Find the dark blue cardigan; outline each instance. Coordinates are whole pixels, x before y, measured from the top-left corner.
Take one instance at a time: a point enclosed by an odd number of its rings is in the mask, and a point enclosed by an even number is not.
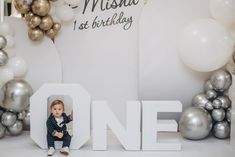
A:
[[[70,122],[71,120],[72,122],[72,117],[70,116],[68,116],[64,113],[62,114],[63,118],[63,122],[59,123],[64,125],[61,127],[57,125],[57,121],[56,121],[54,116],[51,113],[49,117],[50,118],[48,118],[46,123],[47,127],[47,132],[52,135],[55,136],[53,135],[57,132],[63,132],[63,134],[67,134],[68,133],[67,130],[66,124]]]

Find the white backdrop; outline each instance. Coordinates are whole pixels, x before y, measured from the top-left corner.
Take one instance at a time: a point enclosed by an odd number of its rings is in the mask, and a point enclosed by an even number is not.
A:
[[[61,72],[59,56],[62,62],[63,78],[63,83],[79,83],[88,90],[91,95],[93,100],[108,100],[112,109],[117,115],[121,122],[125,122],[125,101],[138,99],[143,100],[180,100],[185,108],[191,105],[191,100],[194,95],[202,91],[204,81],[208,78],[209,74],[199,73],[192,71],[183,65],[177,54],[177,44],[179,34],[188,23],[196,19],[201,18],[210,17],[209,10],[209,0],[148,0],[148,4],[144,6],[145,0],[140,0],[138,4],[136,5],[101,11],[99,6],[101,1],[99,1],[93,13],[91,10],[91,0],[83,15],[84,0],[81,0],[82,4],[76,15],[75,22],[67,25],[63,25],[62,30],[56,39],[56,45],[59,55],[55,53],[51,41],[45,37],[41,43],[32,43],[27,37],[27,33],[26,24],[19,20],[19,24],[15,24],[14,20],[10,21],[16,30],[16,46],[13,50],[23,57],[29,65],[29,71],[27,78],[36,90],[43,82],[60,82],[61,78]],[[106,20],[113,18],[116,23],[109,26],[94,28],[93,23],[99,20]],[[179,118],[179,114],[168,114],[160,117]],[[79,29],[81,23],[85,24],[87,20],[88,28],[83,30]],[[24,47],[29,44],[29,48]]]
[[[125,121],[125,100],[138,100],[138,27],[140,14],[144,3],[143,0],[138,2],[138,4],[120,8],[101,11],[101,0],[99,0],[93,12],[92,11],[92,0],[87,6],[86,10],[82,13],[85,5],[84,0],[82,0],[79,11],[77,12],[74,23],[62,27],[62,30],[56,39],[55,44],[61,57],[63,69],[63,83],[79,83],[90,92],[93,100],[107,100],[113,111],[117,114],[119,119],[123,122]],[[110,26],[100,27],[99,28],[95,27],[95,23],[102,20],[108,20],[113,21]],[[82,23],[87,25],[89,28],[81,30],[79,27]]]
[[[194,95],[203,91],[203,83],[209,78],[210,74],[206,73],[201,73],[193,71],[188,68],[183,64],[178,56],[178,51],[177,49],[179,36],[183,29],[191,22],[197,19],[210,17],[209,8],[209,0],[148,0],[147,4],[144,8],[140,19],[139,44],[139,58],[140,72],[139,77],[140,79],[139,98],[146,100],[180,100],[185,108],[191,106],[191,101]],[[161,118],[169,117],[178,119],[180,114],[160,114]]]

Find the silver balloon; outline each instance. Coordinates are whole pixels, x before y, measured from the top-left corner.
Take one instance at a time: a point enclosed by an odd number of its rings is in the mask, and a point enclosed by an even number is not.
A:
[[[224,95],[225,96],[219,96],[217,99],[221,101],[221,106],[222,108],[226,109],[230,107],[231,107],[231,101],[228,96]]]
[[[0,139],[3,138],[6,132],[6,128],[0,123]]]
[[[182,136],[188,139],[197,140],[203,139],[204,138],[208,136],[212,128],[212,119],[208,112],[205,110],[199,107],[191,107],[182,113],[179,123],[179,129]]]
[[[216,98],[217,94],[214,90],[210,89],[211,90],[207,90],[206,93],[206,98],[208,99],[212,99]]]
[[[5,126],[11,126],[15,123],[17,118],[15,114],[10,112],[7,112],[3,113],[3,114],[1,118],[1,123]]]
[[[219,122],[223,121],[225,117],[225,113],[224,109],[220,108],[222,109],[214,109],[211,114],[212,117],[214,121]]]
[[[213,108],[217,109],[221,108],[222,104],[222,102],[218,99],[216,99],[212,102]]]
[[[213,86],[216,91],[222,92],[226,90],[230,87],[232,83],[232,79],[231,74],[227,71],[223,70],[219,70],[215,72],[211,77],[211,82]]]
[[[10,134],[14,136],[17,135],[21,134],[23,130],[23,125],[22,121],[18,120],[14,123],[16,124],[11,125],[13,126],[7,127]]]
[[[228,108],[226,112],[226,120],[229,122],[231,122],[231,108]]]
[[[210,111],[214,109],[212,103],[208,103],[205,105],[205,109]]]
[[[223,122],[219,122],[214,125],[213,129],[213,133],[215,137],[222,139],[228,138],[230,135],[230,126],[228,122],[224,121]]]
[[[196,97],[195,95],[192,101],[193,105],[193,106],[198,107],[200,107],[205,108],[207,103],[211,103],[206,97],[206,95],[202,93],[199,93],[201,94],[197,94]]]
[[[28,111],[26,111],[26,115],[24,119],[23,120],[24,128],[25,130],[29,130],[30,128],[30,112]]]
[[[0,109],[0,118],[4,112],[4,111]]]
[[[0,92],[0,104],[2,107],[11,111],[17,112],[21,112],[26,109],[29,105],[29,99],[33,92],[32,87],[24,80],[18,79],[14,79],[10,81],[9,81],[6,83],[5,83]]]
[[[23,120],[25,118],[26,114],[26,113],[27,112],[23,111],[19,113],[18,112],[17,119],[19,120]]]
[[[3,66],[7,64],[8,60],[8,55],[4,50],[0,50],[0,66]]]
[[[207,80],[205,84],[204,85],[204,89],[205,91],[212,90],[213,90],[213,85],[212,85],[210,80]]]
[[[7,41],[5,37],[1,35],[0,36],[0,50],[5,48],[7,44]]]

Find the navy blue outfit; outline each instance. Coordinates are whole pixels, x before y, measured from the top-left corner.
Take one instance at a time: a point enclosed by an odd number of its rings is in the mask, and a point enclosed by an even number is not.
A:
[[[66,124],[73,120],[71,116],[68,116],[64,113],[62,113],[63,121],[60,123],[61,127],[57,125],[57,122],[54,116],[51,114],[47,120],[46,124],[47,126],[47,138],[48,148],[53,147],[55,148],[54,142],[57,141],[63,141],[63,146],[61,147],[69,147],[70,145],[71,140],[71,136],[69,134],[67,130]],[[63,133],[63,137],[61,139],[57,137],[54,136],[56,132],[61,132]]]

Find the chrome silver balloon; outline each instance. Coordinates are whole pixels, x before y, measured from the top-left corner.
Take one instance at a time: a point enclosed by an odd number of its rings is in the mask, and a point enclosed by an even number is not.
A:
[[[205,105],[205,109],[210,111],[214,109],[212,103],[210,103],[212,102],[208,103]]]
[[[205,107],[207,103],[211,103],[206,97],[206,95],[202,93],[199,94],[196,95],[196,97],[195,95],[192,101],[193,105],[193,106],[198,107],[200,107],[205,108]]]
[[[212,90],[213,90],[213,85],[212,85],[210,80],[207,80],[204,85],[204,89],[205,91]]]
[[[189,108],[182,113],[179,123],[179,129],[182,136],[188,139],[195,140],[199,140],[204,138],[208,136],[212,128],[212,119],[208,112],[204,109],[199,107],[193,107]]]
[[[229,122],[231,122],[231,108],[228,108],[226,112],[226,120]]]
[[[209,90],[207,90],[206,93],[206,98],[208,99],[212,99],[216,98],[217,94],[216,91],[215,91],[211,89]]]
[[[23,118],[24,129],[29,130],[30,128],[30,112],[28,111],[26,111],[26,115],[24,119]]]
[[[0,91],[0,106],[8,110],[16,112],[21,112],[26,109],[29,105],[29,99],[33,92],[32,88],[25,80],[19,79],[14,79],[10,81],[6,82]]]
[[[215,99],[215,101],[214,99],[212,103],[213,107],[213,108],[217,109],[221,108],[222,104],[222,103],[219,99]]]
[[[5,112],[4,114],[3,112],[1,119],[1,123],[5,126],[11,126],[15,123],[17,118],[15,114],[10,112]]]
[[[6,132],[6,128],[0,123],[0,139],[4,137]]]
[[[10,134],[14,136],[21,134],[23,130],[23,122],[19,120],[17,120],[12,126],[8,127],[7,127]]]
[[[211,114],[212,117],[214,121],[219,122],[223,121],[226,115],[225,116],[225,112],[224,109],[220,108],[222,109],[214,109]]]
[[[0,35],[0,50],[5,48],[7,44],[7,40],[4,36]]]
[[[17,119],[19,120],[23,120],[25,118],[26,114],[26,113],[27,112],[23,111],[19,113],[18,112]]]
[[[212,84],[214,89],[217,91],[222,92],[226,90],[230,87],[232,83],[232,79],[231,74],[227,71],[223,70],[219,70],[217,71],[212,75],[210,81],[211,79],[211,84]]]
[[[221,101],[221,106],[222,108],[226,109],[230,107],[231,107],[231,101],[228,96],[224,95],[225,96],[219,96],[217,99]]]
[[[3,66],[7,64],[9,58],[7,53],[3,50],[0,50],[0,66]]]
[[[214,123],[213,132],[214,136],[218,138],[223,139],[228,138],[230,135],[230,126],[228,122],[224,121],[220,122],[219,122],[215,124]]]

